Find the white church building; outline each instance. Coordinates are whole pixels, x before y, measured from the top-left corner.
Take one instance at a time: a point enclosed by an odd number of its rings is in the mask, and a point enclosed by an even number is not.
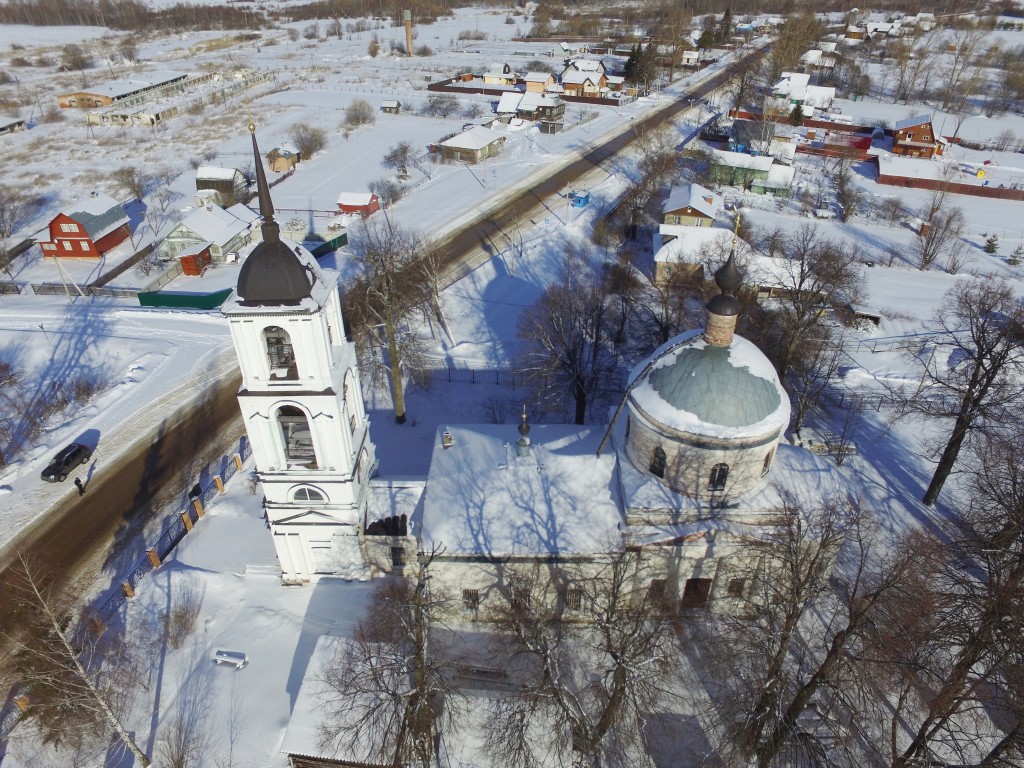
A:
[[[267,517],[285,583],[306,582],[327,574],[358,578],[400,569],[420,552],[434,552],[434,584],[447,586],[465,618],[474,621],[490,596],[507,588],[508,571],[530,564],[595,563],[625,550],[644,553],[641,580],[688,608],[724,608],[749,594],[752,584],[740,576],[747,546],[777,521],[786,501],[817,507],[824,497],[845,493],[836,472],[823,458],[782,440],[790,418],[790,401],[770,362],[755,345],[734,333],[741,306],[735,296],[742,282],[733,255],[714,275],[721,292],[709,301],[707,327],[672,338],[632,372],[622,403],[608,426],[529,425],[525,411],[520,425],[441,424],[436,433],[429,475],[400,489],[385,478],[370,481],[378,467],[353,347],[346,339],[336,274],[321,269],[305,248],[281,240],[256,140],[252,137],[264,237],[242,264],[235,293],[223,307],[243,374],[238,400],[266,500]]]

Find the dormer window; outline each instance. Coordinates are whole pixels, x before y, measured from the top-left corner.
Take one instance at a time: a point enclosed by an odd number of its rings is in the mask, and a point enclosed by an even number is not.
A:
[[[293,380],[298,378],[297,367],[289,334],[284,329],[277,326],[268,326],[263,332],[271,379]]]

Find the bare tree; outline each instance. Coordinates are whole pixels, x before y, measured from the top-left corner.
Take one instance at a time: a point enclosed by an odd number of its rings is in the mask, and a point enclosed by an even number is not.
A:
[[[109,647],[88,627],[78,625],[71,616],[72,606],[58,594],[52,578],[43,576],[20,555],[17,564],[11,569],[9,583],[12,597],[0,636],[14,649],[16,672],[30,699],[29,714],[37,719],[44,741],[58,742],[71,730],[91,733],[112,732],[143,766],[149,766],[151,761],[138,745],[118,714],[131,690],[117,673],[116,660],[124,655]]]
[[[390,380],[396,424],[404,424],[406,419],[403,375],[409,370],[420,370],[423,366],[422,342],[414,333],[406,328],[406,321],[416,309],[432,300],[429,272],[437,257],[436,250],[421,236],[391,224],[385,216],[365,220],[362,230],[352,244],[352,249],[361,273],[348,289],[348,311],[354,337],[369,370],[386,374]],[[383,348],[387,355],[376,355]]]
[[[0,183],[0,264],[10,280],[14,279],[11,267],[10,245],[9,240],[13,234],[24,226],[36,215],[42,204],[42,198],[37,195],[31,194],[26,188],[12,187]]]
[[[387,168],[391,168],[397,171],[399,178],[403,179],[407,179],[409,175],[408,167],[414,159],[414,146],[409,142],[403,141],[389,148],[382,161],[382,165]]]
[[[584,424],[592,406],[607,392],[617,366],[617,360],[608,326],[609,311],[600,279],[589,266],[586,256],[569,252],[560,282],[549,287],[535,305],[526,309],[520,317],[518,333],[523,345],[520,360],[520,365],[535,393],[538,405],[558,408],[567,397],[573,404],[575,424]]]
[[[933,337],[934,349],[927,359],[913,358],[922,368],[921,384],[913,391],[895,389],[901,412],[952,420],[952,426],[939,453],[936,468],[922,501],[933,506],[955,465],[962,449],[972,435],[1004,424],[1013,417],[1012,407],[1024,394],[1024,305],[1006,282],[959,280],[947,294],[934,319],[938,333]]]
[[[862,190],[855,182],[855,174],[853,170],[853,164],[858,161],[856,149],[852,148],[843,148],[835,159],[830,170],[831,179],[835,188],[840,220],[846,222],[857,210],[864,198]]]
[[[786,382],[793,405],[793,431],[797,432],[802,428],[804,420],[811,409],[819,402],[839,369],[843,353],[841,340],[836,340],[827,335],[822,338],[807,339],[804,353],[796,357],[790,367]]]
[[[521,686],[493,707],[485,749],[509,768],[525,768],[538,765],[609,766],[639,765],[644,754],[644,719],[665,711],[672,701],[671,685],[681,663],[674,641],[674,603],[658,595],[653,597],[637,552],[620,552],[590,566],[525,567],[508,571],[501,599],[491,606],[488,617],[495,622],[494,655]]]
[[[974,85],[976,85],[983,62],[979,57],[982,45],[988,34],[986,30],[965,28],[954,30],[946,48],[946,54],[944,58],[946,65],[942,70],[944,85],[942,91],[942,108],[947,110],[966,102]]]
[[[289,136],[299,153],[302,160],[307,160],[326,146],[327,142],[326,132],[321,128],[302,123],[296,123],[290,129]]]
[[[134,166],[123,166],[111,172],[110,177],[119,187],[123,191],[131,195],[132,199],[140,201],[146,196],[155,179],[149,174]]]
[[[464,708],[463,696],[452,686],[454,663],[440,652],[438,614],[444,611],[448,599],[430,584],[430,567],[439,550],[420,557],[412,570],[412,579],[394,575],[381,581],[375,589],[371,612],[357,627],[352,641],[341,646],[336,657],[321,679],[326,691],[321,704],[328,715],[320,730],[321,744],[343,748],[360,761],[398,765],[435,766],[434,749],[440,735],[450,738],[455,731]]]
[[[928,203],[921,216],[922,223],[915,248],[919,269],[926,270],[941,256],[955,255],[966,247],[961,238],[966,226],[966,218],[960,208],[947,206],[947,190],[935,190],[929,197]]]
[[[734,611],[722,611],[706,621],[684,624],[684,636],[707,660],[706,674],[714,681],[710,693],[717,706],[706,733],[717,734],[720,755],[733,756],[742,764],[768,768],[783,751],[821,751],[820,737],[840,730],[849,713],[835,697],[835,684],[846,676],[850,652],[870,630],[882,600],[901,585],[908,559],[905,553],[892,551],[879,529],[854,500],[831,500],[816,508],[801,508],[794,499],[784,495],[782,513],[768,532],[750,545],[741,562],[726,566],[730,598],[737,602]],[[827,750],[833,762],[851,763],[841,743]]]
[[[365,125],[372,125],[376,120],[376,112],[370,103],[364,99],[354,99],[345,110],[344,128],[349,129],[353,129]]]
[[[677,172],[677,154],[667,131],[646,131],[637,129],[637,142],[636,168],[631,186],[626,195],[624,201],[630,212],[628,239],[634,239],[644,211],[650,201],[666,182],[672,180]]]
[[[178,695],[170,716],[162,723],[158,752],[161,766],[168,768],[202,768],[210,747],[211,736],[208,729],[212,706],[212,689],[208,663],[199,665],[185,672],[178,687]]]
[[[782,258],[775,259],[772,274],[765,277],[779,285],[781,294],[777,302],[766,313],[767,326],[752,330],[752,336],[760,337],[781,378],[785,379],[796,356],[806,350],[806,339],[824,336],[826,321],[821,308],[842,305],[855,300],[859,294],[862,279],[857,266],[861,257],[860,250],[844,241],[834,241],[821,235],[820,230],[809,224],[804,224],[782,240]]]

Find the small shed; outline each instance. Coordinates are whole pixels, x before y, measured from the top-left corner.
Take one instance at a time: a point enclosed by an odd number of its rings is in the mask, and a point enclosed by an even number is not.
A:
[[[394,114],[399,114],[402,106],[400,101],[391,99],[382,101],[381,106],[381,111],[385,113]]]
[[[206,268],[213,262],[211,251],[212,242],[205,242],[189,246],[177,255],[182,265],[183,274],[187,276],[201,276]]]
[[[339,213],[359,214],[364,218],[381,209],[378,196],[369,192],[344,192],[339,195],[337,202]]]
[[[196,172],[196,190],[213,190],[217,195],[216,202],[221,205],[229,206],[241,201],[245,194],[247,187],[247,181],[245,175],[238,168],[207,166],[200,166]]]
[[[267,158],[269,169],[273,172],[285,173],[294,169],[301,159],[300,153],[296,149],[286,146],[278,146],[273,149],[267,154]]]

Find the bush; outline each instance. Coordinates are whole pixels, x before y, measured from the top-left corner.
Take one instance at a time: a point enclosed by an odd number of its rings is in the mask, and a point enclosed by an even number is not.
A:
[[[403,56],[407,55],[407,51],[403,43],[399,41],[395,40],[389,40],[389,48],[390,52],[398,54]]]
[[[404,195],[406,191],[405,187],[391,179],[379,179],[370,182],[368,186],[369,190],[378,197],[382,206],[388,207],[399,201]]]
[[[11,76],[4,70],[0,70],[0,84],[8,84],[12,82]]]
[[[46,107],[40,116],[39,121],[42,123],[55,123],[63,121],[65,117],[63,110],[59,107],[51,105],[51,106]]]
[[[344,127],[348,129],[355,128],[364,125],[372,125],[376,119],[376,114],[374,108],[365,99],[356,99],[347,107],[345,112]]]
[[[31,67],[33,63],[26,58],[22,56],[18,56],[12,58],[10,62],[11,66],[18,67]]]
[[[302,34],[303,38],[310,40],[315,40],[319,38],[319,27],[318,23],[313,23],[303,29]]]
[[[380,42],[375,32],[371,38],[367,48],[367,53],[373,58],[377,57],[380,51]]]
[[[439,94],[435,93],[430,95],[423,109],[424,114],[432,116],[448,117],[458,112],[459,106],[457,99],[453,94]]]
[[[310,158],[316,153],[324,149],[327,143],[326,132],[321,128],[302,123],[298,123],[291,127],[289,136],[304,161]]]
[[[459,41],[468,40],[487,40],[487,34],[479,30],[464,30],[459,32],[458,37]]]
[[[82,47],[76,44],[69,44],[64,46],[61,52],[61,64],[62,68],[70,70],[83,70],[91,67],[91,61]]]
[[[418,46],[415,50],[415,55],[421,57],[428,57],[434,54],[433,50],[426,44]]]

